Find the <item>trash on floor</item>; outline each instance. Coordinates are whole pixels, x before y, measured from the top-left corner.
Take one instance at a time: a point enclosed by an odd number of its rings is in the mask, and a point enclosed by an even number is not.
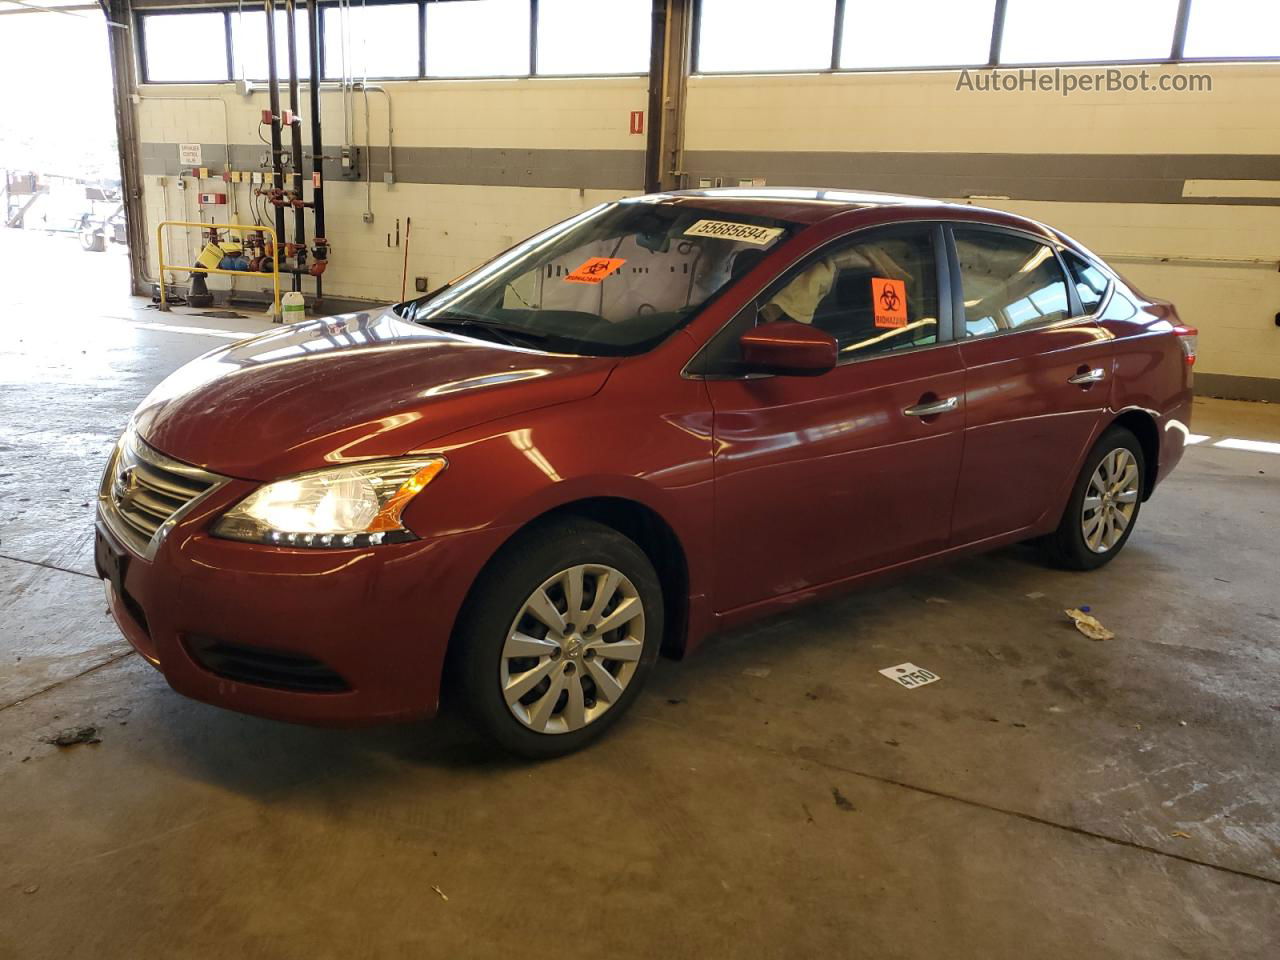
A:
[[[1090,639],[1097,641],[1113,640],[1116,636],[1095,618],[1087,612],[1087,608],[1082,609],[1072,608],[1064,611],[1073,621],[1078,631]]]
[[[879,670],[880,674],[908,689],[913,689],[937,681],[940,677],[928,670],[918,667],[910,662]]]
[[[747,668],[742,671],[744,675],[759,678],[766,678],[771,672],[770,668],[758,667],[753,667],[751,668]]]
[[[945,605],[951,603],[947,599],[935,596],[926,598],[926,603],[935,604],[940,604]]]
[[[442,890],[438,885],[432,885],[431,889],[440,897],[443,901],[448,902],[449,898]]]
[[[1026,598],[1032,600],[1036,600],[1044,598],[1045,594],[1043,592],[1035,591],[1025,594]]]
[[[80,744],[99,744],[101,740],[98,735],[99,729],[91,724],[86,726],[69,728],[62,731],[53,737],[42,738],[43,742],[52,744],[61,747],[68,747]]]
[[[843,811],[850,812],[855,810],[853,803],[839,791],[838,787],[832,787],[832,794],[834,802],[837,808]]]
[[[1191,834],[1184,831],[1176,830],[1170,833],[1170,838],[1191,839]]]
[[[247,319],[246,315],[230,310],[209,310],[195,313],[194,316],[222,319]]]

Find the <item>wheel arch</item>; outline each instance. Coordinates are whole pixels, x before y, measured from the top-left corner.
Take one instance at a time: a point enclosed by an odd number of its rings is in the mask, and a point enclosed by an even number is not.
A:
[[[496,548],[475,577],[462,606],[463,611],[473,602],[476,588],[493,563],[515,539],[540,526],[571,518],[589,519],[615,530],[637,544],[653,564],[663,591],[665,627],[661,650],[665,654],[678,657],[682,654],[688,633],[690,577],[688,560],[684,545],[668,520],[649,504],[624,496],[604,495],[578,498],[551,506],[512,529],[510,535]]]
[[[1160,437],[1156,419],[1153,414],[1143,408],[1129,408],[1115,417],[1110,425],[1123,427],[1135,435],[1142,449],[1146,467],[1143,480],[1143,502],[1151,497],[1159,467]]]

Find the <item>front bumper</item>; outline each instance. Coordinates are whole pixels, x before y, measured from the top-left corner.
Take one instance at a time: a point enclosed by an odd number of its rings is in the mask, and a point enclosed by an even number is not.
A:
[[[169,532],[148,561],[127,548],[98,512],[97,525],[99,575],[106,579],[109,609],[122,633],[180,694],[229,709],[282,720],[328,725],[359,725],[433,715],[437,708],[445,651],[458,612],[475,577],[510,531],[499,528],[459,533],[435,539],[355,550],[288,549],[223,540],[206,535],[207,520],[221,508],[207,507]],[[112,557],[124,556],[123,565],[113,566]],[[241,492],[229,489],[229,501]]]

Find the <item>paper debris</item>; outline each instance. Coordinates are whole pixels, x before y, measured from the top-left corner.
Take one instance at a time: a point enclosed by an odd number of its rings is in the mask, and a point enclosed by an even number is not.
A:
[[[431,889],[437,894],[438,894],[441,899],[446,902],[449,900],[448,896],[444,893],[438,885],[432,885]]]
[[[1176,830],[1170,833],[1170,838],[1190,839],[1192,838],[1190,834],[1184,831]]]
[[[1077,630],[1091,640],[1102,641],[1114,639],[1115,635],[1104,626],[1093,616],[1081,609],[1074,608],[1063,611],[1074,621]]]
[[[766,678],[771,672],[770,668],[758,667],[754,667],[752,668],[747,668],[742,671],[744,675],[759,678]]]

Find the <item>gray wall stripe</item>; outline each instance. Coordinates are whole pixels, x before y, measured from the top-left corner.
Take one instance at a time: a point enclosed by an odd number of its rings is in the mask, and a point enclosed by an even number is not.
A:
[[[1088,202],[1163,203],[1280,206],[1280,198],[1183,198],[1182,191],[1186,179],[1280,180],[1280,156],[1258,155],[1007,154],[998,153],[687,151],[684,164],[692,187],[702,178],[721,177],[725,186],[736,185],[740,179],[763,177],[769,185],[827,186],[956,198],[972,195],[1003,196],[1013,199]]]
[[[1189,179],[1280,180],[1280,155],[1194,155],[946,153],[689,151],[684,157],[691,187],[702,178],[720,177],[727,187],[743,179],[762,177],[771,185],[843,187],[936,197],[1001,196],[1017,200],[1124,203],[1175,203],[1259,206],[1280,206],[1279,198],[1242,198],[1182,197],[1184,182]],[[435,147],[395,147],[396,180],[408,183],[642,190],[644,156],[642,150],[602,150]],[[176,175],[179,171],[177,144],[145,143],[140,146],[143,172],[149,175]],[[232,144],[232,169],[256,170],[267,148],[261,144]],[[222,144],[203,144],[204,165],[218,172],[225,166],[226,149]],[[379,184],[387,168],[385,148],[372,148],[371,180]],[[329,181],[340,179],[338,163],[326,160],[325,175]],[[326,154],[336,154],[336,147],[326,147]]]
[[[397,182],[442,184],[609,189],[640,191],[643,186],[643,150],[583,150],[423,147],[397,147],[393,149]],[[142,169],[145,175],[177,175],[180,170],[176,143],[142,143],[141,148]],[[231,144],[231,169],[259,171],[261,159],[270,149],[264,144]],[[202,165],[220,173],[227,165],[224,144],[202,144]],[[386,147],[372,147],[371,179],[379,185],[388,167]],[[341,180],[338,161],[325,160],[326,181]],[[338,146],[325,147],[326,157],[338,154]],[[305,162],[305,179],[310,179],[310,160]]]

